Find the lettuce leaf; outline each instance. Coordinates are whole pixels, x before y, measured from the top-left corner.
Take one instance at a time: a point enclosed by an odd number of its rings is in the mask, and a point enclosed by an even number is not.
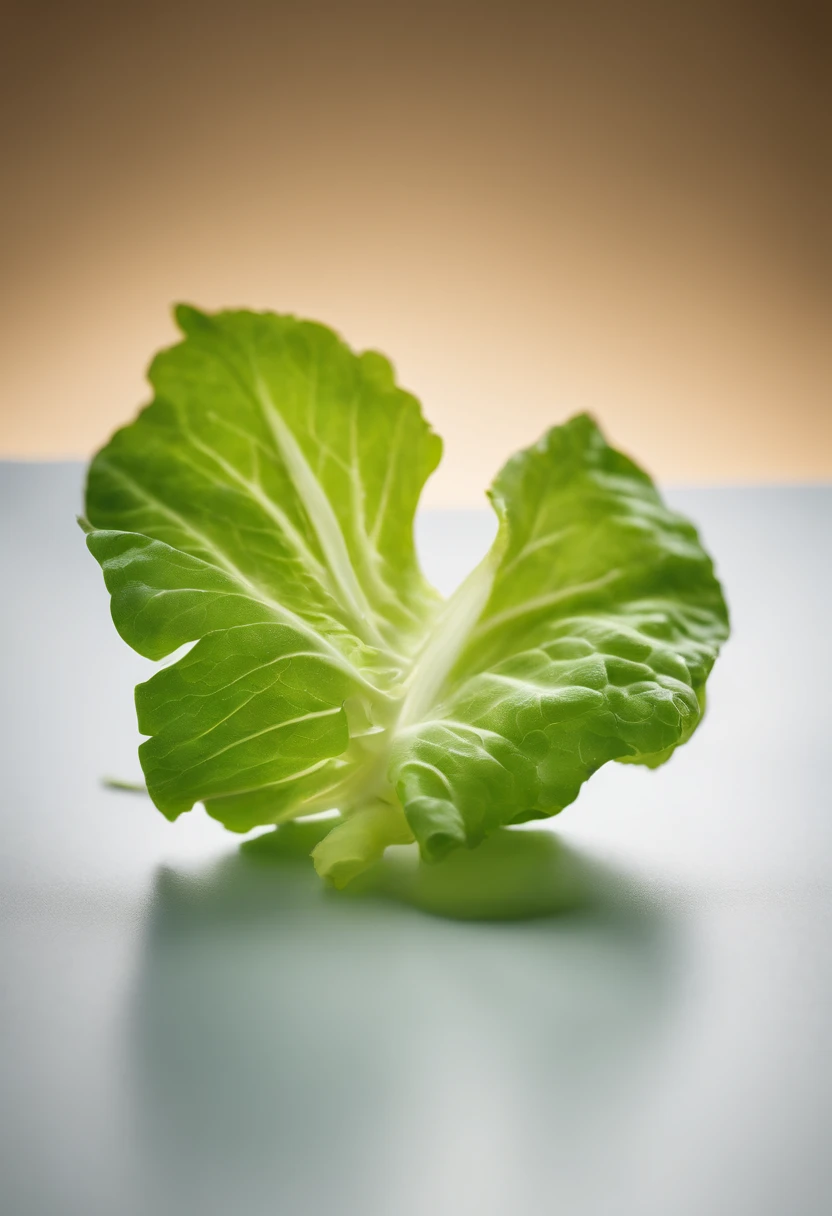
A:
[[[240,832],[336,808],[339,814],[313,854],[319,872],[341,885],[382,854],[387,845],[417,839],[424,858],[435,861],[457,845],[473,846],[501,826],[554,815],[576,798],[582,783],[608,759],[657,766],[691,735],[703,714],[705,681],[728,630],[727,610],[710,561],[690,524],[665,506],[647,474],[607,444],[593,420],[579,415],[508,461],[488,493],[500,524],[491,552],[444,605],[419,571],[412,524],[422,487],[441,456],[441,442],[422,417],[418,402],[396,385],[390,364],[377,353],[354,354],[330,329],[291,317],[238,311],[207,315],[184,305],[175,312],[185,340],[156,357],[148,373],[155,397],[132,424],[117,432],[91,463],[86,492],[87,544],[103,569],[116,629],[135,651],[157,660],[191,648],[136,689],[143,771],[154,803],[171,820],[198,802],[227,827]]]

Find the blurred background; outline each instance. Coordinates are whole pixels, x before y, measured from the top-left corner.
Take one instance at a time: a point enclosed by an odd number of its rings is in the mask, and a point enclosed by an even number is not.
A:
[[[142,373],[152,351],[174,339],[169,304],[182,298],[208,308],[242,305],[294,312],[333,324],[354,346],[383,349],[446,441],[446,458],[427,489],[431,505],[473,505],[508,454],[575,410],[592,409],[612,437],[667,483],[818,481],[832,475],[832,62],[829,11],[821,0],[688,2],[422,3],[148,0],[136,5],[97,0],[6,0],[2,25],[2,360],[0,364],[0,457],[55,458],[86,456],[147,397]]]

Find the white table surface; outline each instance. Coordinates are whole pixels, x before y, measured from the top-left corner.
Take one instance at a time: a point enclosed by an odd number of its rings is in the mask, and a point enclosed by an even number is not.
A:
[[[101,577],[73,521],[81,497],[79,465],[0,465],[2,507],[0,929],[0,1210],[7,1216],[307,1216],[549,1216],[819,1216],[832,1210],[830,1005],[832,1000],[832,807],[829,757],[832,488],[675,491],[670,497],[699,523],[726,586],[735,631],[710,680],[708,717],[693,741],[658,772],[612,764],[593,777],[576,804],[501,861],[464,855],[446,880],[435,867],[425,887],[414,887],[390,864],[363,895],[330,893],[302,860],[255,860],[199,809],[170,826],[143,797],[103,789],[101,776],[139,777],[131,688],[149,669],[114,634]],[[418,533],[428,572],[445,590],[473,563],[491,531],[487,512],[440,512],[421,518]],[[550,912],[530,919],[499,919],[526,907]]]

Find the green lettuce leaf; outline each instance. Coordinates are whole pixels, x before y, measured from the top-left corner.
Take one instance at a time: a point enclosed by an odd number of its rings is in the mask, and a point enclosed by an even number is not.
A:
[[[710,562],[690,524],[666,508],[646,473],[607,445],[591,418],[580,416],[548,432],[539,443],[509,460],[489,493],[500,523],[492,551],[448,603],[414,672],[398,722],[392,767],[397,793],[425,857],[437,858],[458,844],[474,845],[499,826],[554,815],[575,799],[583,782],[609,759],[658,765],[691,736],[703,713],[705,682],[727,631],[727,611]]]
[[[418,569],[412,523],[422,486],[441,458],[441,442],[423,419],[417,400],[397,387],[388,361],[374,353],[354,354],[329,329],[290,317],[238,311],[209,316],[182,306],[175,313],[185,340],[156,357],[149,372],[155,399],[99,452],[90,466],[86,496],[87,544],[102,567],[118,632],[138,653],[157,660],[191,648],[136,689],[143,769],[153,802],[171,820],[201,801],[211,815],[236,832],[336,809],[340,814],[313,852],[319,872],[341,885],[380,855],[388,844],[417,839],[425,859],[435,860],[457,845],[474,845],[501,826],[555,814],[575,798],[584,780],[609,759],[657,765],[692,734],[703,713],[705,681],[729,626],[721,590],[692,526],[665,506],[645,472],[607,445],[592,419],[580,415],[508,461],[489,493],[500,523],[493,549],[444,606]]]

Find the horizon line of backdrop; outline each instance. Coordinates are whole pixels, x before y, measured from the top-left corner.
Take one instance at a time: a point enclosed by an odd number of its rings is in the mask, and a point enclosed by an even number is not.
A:
[[[0,368],[0,458],[85,458],[149,398],[143,374],[152,352],[175,339],[170,303],[269,308],[325,321],[357,348],[382,349],[446,443],[443,463],[427,487],[426,506],[473,506],[505,458],[553,424],[582,409],[594,413],[610,437],[665,483],[815,482],[832,477],[832,130],[830,9],[816,0],[584,3],[337,3],[195,0],[122,5],[96,0],[13,0],[6,10],[0,81],[4,189],[0,207],[4,352]]]

